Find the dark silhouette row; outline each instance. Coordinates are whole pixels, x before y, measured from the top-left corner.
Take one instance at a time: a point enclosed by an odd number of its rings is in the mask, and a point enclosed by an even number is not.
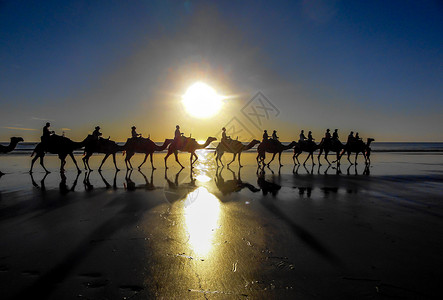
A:
[[[31,156],[36,156],[32,159],[30,171],[32,173],[34,164],[39,159],[44,171],[49,172],[44,165],[44,157],[46,153],[57,154],[61,161],[60,171],[64,171],[67,156],[70,156],[79,172],[81,172],[73,154],[74,150],[84,149],[83,163],[86,170],[92,170],[89,164],[89,158],[95,153],[105,154],[99,168],[100,171],[108,157],[112,155],[115,168],[119,170],[116,163],[116,152],[125,152],[125,163],[127,169],[133,169],[131,159],[136,152],[145,154],[144,161],[137,167],[140,168],[146,161],[150,155],[151,168],[155,169],[153,162],[153,152],[168,149],[164,161],[167,169],[167,160],[170,155],[174,154],[176,162],[184,169],[178,158],[178,151],[190,153],[190,162],[191,168],[198,158],[195,151],[204,148],[217,139],[209,136],[204,144],[200,144],[191,137],[186,137],[180,132],[180,128],[177,124],[174,139],[166,139],[161,146],[156,145],[150,138],[144,138],[136,132],[135,126],[132,127],[131,138],[128,138],[124,145],[119,145],[113,140],[102,138],[99,126],[81,142],[75,142],[66,137],[57,135],[49,129],[51,123],[46,123],[40,143],[38,143]],[[366,164],[370,164],[370,143],[375,140],[369,137],[365,144],[357,135],[354,137],[352,131],[346,144],[339,142],[337,128],[331,137],[328,129],[320,144],[316,144],[310,131],[307,139],[302,129],[299,142],[294,141],[285,146],[279,141],[275,129],[272,138],[268,138],[266,129],[262,141],[253,140],[246,145],[225,135],[227,130],[223,127],[221,141],[214,151],[217,167],[219,162],[224,165],[221,159],[225,152],[232,153],[233,157],[228,166],[238,157],[239,166],[242,167],[240,160],[242,152],[250,149],[259,144],[257,148],[257,164],[270,165],[278,153],[279,166],[281,166],[281,155],[284,150],[294,149],[293,160],[294,164],[300,164],[298,157],[303,152],[308,152],[308,156],[303,163],[304,165],[311,157],[314,166],[313,153],[319,149],[318,162],[321,166],[320,157],[324,152],[326,161],[331,165],[328,156],[329,152],[336,152],[336,158],[335,163],[340,164],[341,157],[346,153],[348,161],[352,164],[357,163],[358,154],[362,152]],[[19,141],[24,141],[20,138],[11,138],[11,143],[8,147],[1,146],[0,152],[12,151]],[[266,164],[265,159],[266,153],[273,154],[271,160]],[[351,152],[356,154],[354,163],[350,159]]]

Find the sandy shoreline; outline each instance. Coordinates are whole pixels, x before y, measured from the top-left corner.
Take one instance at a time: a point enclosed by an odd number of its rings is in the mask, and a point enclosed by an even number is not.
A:
[[[333,168],[313,166],[292,168],[290,152],[283,157],[285,167],[265,169],[265,174],[257,174],[253,154],[245,154],[240,175],[236,163],[229,169],[217,170],[211,161],[212,153],[200,155],[200,162],[191,178],[189,167],[181,172],[170,159],[171,169],[165,174],[161,155],[155,155],[156,169],[153,173],[148,166],[131,174],[123,170],[115,174],[110,161],[102,173],[76,174],[70,161],[64,177],[57,172],[58,162],[56,157],[47,158],[47,168],[55,172],[47,176],[38,168],[32,177],[27,173],[30,157],[16,156],[0,157],[1,170],[7,174],[0,178],[0,234],[2,241],[0,252],[0,280],[3,299],[15,299],[41,296],[52,299],[71,298],[95,299],[133,297],[130,299],[161,298],[253,298],[350,299],[388,298],[423,299],[441,296],[440,283],[443,276],[443,228],[442,224],[443,210],[443,166],[439,154],[375,154],[368,176],[363,164],[349,168],[347,163],[342,165],[340,174]],[[98,166],[100,155],[91,158],[91,166]],[[188,156],[181,156],[182,161],[188,163]],[[119,156],[118,165],[123,168],[123,161]]]

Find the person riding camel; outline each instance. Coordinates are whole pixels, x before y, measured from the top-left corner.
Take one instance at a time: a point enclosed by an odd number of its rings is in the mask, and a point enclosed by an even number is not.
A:
[[[272,135],[272,139],[276,141],[278,141],[279,138],[276,133],[276,130],[274,130]]]
[[[335,129],[332,135],[332,139],[335,141],[338,141],[339,139],[338,133],[338,129]]]
[[[56,133],[54,131],[49,131],[50,124],[48,121],[45,126],[43,128],[43,134],[41,138],[41,142],[46,145],[49,143],[50,136]]]
[[[362,138],[359,137],[359,133],[357,132],[354,139],[356,142],[361,141],[362,141]]]
[[[99,139],[102,135],[102,133],[100,131],[100,127],[98,126],[96,126],[95,129],[92,134],[93,138],[98,141]]]
[[[180,147],[184,138],[183,133],[180,132],[180,126],[178,125],[176,125],[176,129],[174,135],[174,142],[178,145],[176,146]]]
[[[311,142],[315,140],[312,136],[312,131],[309,131],[308,134],[308,141]]]
[[[224,126],[222,129],[222,136],[221,141],[225,144],[229,143],[230,141],[231,143],[231,139],[229,135],[228,137],[226,134],[226,129]]]
[[[264,130],[263,137],[263,141],[267,141],[269,137],[267,131],[268,130]]]
[[[348,144],[353,143],[355,140],[353,133],[353,132],[352,130],[348,136],[347,143]]]
[[[132,138],[136,139],[137,138],[141,137],[142,135],[137,133],[136,131],[136,127],[134,126],[131,127],[131,132]]]
[[[304,130],[301,130],[299,142],[301,144],[305,142],[306,138],[306,136],[304,134]]]

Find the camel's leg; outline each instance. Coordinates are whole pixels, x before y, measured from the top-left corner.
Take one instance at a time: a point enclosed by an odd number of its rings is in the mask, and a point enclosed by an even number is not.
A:
[[[347,157],[348,160],[351,165],[353,165],[353,164],[350,160],[350,158],[351,152],[346,153],[348,154]]]
[[[98,170],[101,171],[101,169],[104,163],[109,156],[111,154],[105,154],[105,155],[100,165]],[[114,163],[115,161],[115,154],[113,154],[114,158]]]
[[[240,169],[242,167],[243,167],[241,164],[240,160],[241,156],[241,152],[239,152],[238,155],[238,161]]]
[[[337,164],[338,167],[340,164],[340,160],[341,158],[339,152],[336,152],[336,161],[335,161]]]
[[[184,166],[179,162],[178,157],[178,152],[176,151],[174,151],[174,154],[176,162],[180,165],[183,170]]]
[[[331,165],[331,162],[328,160],[327,155],[328,157],[328,152],[325,152],[325,160],[329,163],[327,164]],[[321,165],[320,163],[319,165]]]
[[[43,168],[46,172],[46,173],[50,173],[51,172],[47,170],[44,165],[44,158],[43,160],[44,156],[43,154],[41,157],[40,155],[40,163]]]
[[[132,170],[132,164],[131,164],[130,160],[133,155],[133,153],[130,153],[126,152],[125,162],[126,164],[127,170]],[[128,166],[129,163],[129,168]]]
[[[167,161],[168,157],[173,153],[169,151],[168,152],[164,159],[165,163],[165,169],[168,169],[167,165]]]
[[[312,166],[316,165],[315,164],[313,156],[313,151],[311,154],[310,152],[312,162]]]
[[[301,153],[297,153],[296,155],[295,153],[295,159],[296,159],[298,164],[301,165],[301,163],[300,163],[298,158]]]
[[[295,162],[295,160],[296,154],[294,153],[292,158],[295,166],[296,165],[298,164]]]
[[[85,170],[89,169],[89,171],[93,171],[92,170],[90,167],[89,163],[89,159],[92,155],[92,153],[88,154],[88,152],[84,158],[83,157],[84,161],[85,163],[86,161],[86,165]]]
[[[86,153],[86,155],[82,158],[82,162],[83,160],[85,170],[88,170],[86,163],[86,161],[88,153]]]
[[[237,155],[237,153],[233,153],[233,157],[231,161],[227,164],[229,166],[235,159]]]
[[[121,170],[117,167],[116,160],[116,153],[113,153],[112,155],[114,164],[115,166],[116,171],[117,171]]]
[[[37,155],[32,159],[31,163],[31,167],[29,172],[32,173],[33,171],[33,166],[36,160],[37,160],[39,156]]]
[[[360,153],[357,152],[355,156],[355,165],[357,165],[357,161],[358,155]]]
[[[190,158],[195,157],[195,161],[194,159],[192,162],[193,165],[198,159],[198,157],[195,153],[194,151],[191,156],[192,157]]]
[[[280,167],[284,165],[281,164],[281,156],[282,152],[279,152],[279,157],[278,155],[279,163]]]
[[[150,153],[150,159],[152,170],[155,170],[156,169],[153,164],[153,153]]]
[[[78,172],[81,172],[80,168],[79,168],[74,156],[72,152],[69,154],[74,163],[76,167]],[[90,169],[91,172],[92,170],[90,168],[88,169]],[[88,162],[88,168],[89,166],[89,164]]]
[[[320,148],[320,150],[318,156],[317,155],[319,166],[321,166],[321,160],[320,162],[321,155],[323,151],[323,148]],[[326,150],[325,153],[325,158],[327,154],[326,155]]]
[[[305,167],[306,162],[309,158],[311,155],[311,153],[309,153],[303,164]]]
[[[276,153],[274,153],[271,159],[267,164],[268,167],[270,164],[274,159],[276,155]]]
[[[138,169],[140,169],[142,165],[146,162],[148,155],[146,152],[143,162],[138,166]]]

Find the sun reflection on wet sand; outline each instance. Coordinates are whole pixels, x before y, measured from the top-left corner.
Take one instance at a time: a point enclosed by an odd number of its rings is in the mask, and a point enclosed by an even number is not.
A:
[[[184,207],[184,214],[187,234],[189,235],[189,242],[190,246],[196,254],[203,256],[209,254],[211,250],[215,233],[219,225],[220,209],[220,201],[216,196],[212,194],[204,187],[200,187],[188,194],[185,200]]]

